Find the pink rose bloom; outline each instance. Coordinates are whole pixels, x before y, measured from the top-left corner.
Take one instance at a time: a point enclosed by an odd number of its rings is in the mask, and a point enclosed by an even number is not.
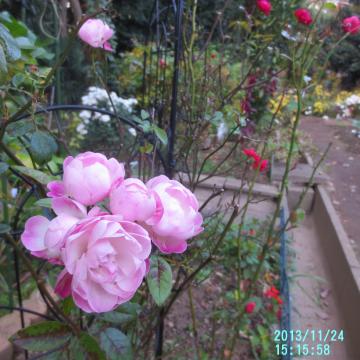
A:
[[[63,169],[63,183],[65,193],[77,201],[87,206],[92,205],[104,199],[107,197],[113,184],[124,179],[125,173],[124,166],[117,161],[116,159],[112,158],[108,160],[105,156],[99,153],[85,152],[73,158],[71,155],[64,160]]]
[[[97,19],[89,19],[83,24],[79,30],[78,34],[81,40],[82,40],[91,46],[95,48],[103,48],[108,51],[112,51],[111,45],[107,42],[113,35],[113,30],[105,23],[101,20]]]
[[[185,251],[187,247],[186,239],[187,240],[203,231],[203,227],[201,227],[203,220],[199,210],[199,204],[194,194],[177,181],[168,179],[166,176],[162,175],[152,179],[147,182],[147,187],[155,192],[157,201],[157,208],[153,217],[146,222],[150,229],[150,234],[155,245],[164,253],[181,253]]]
[[[151,251],[151,240],[147,231],[137,224],[129,221],[123,221],[121,215],[105,215],[87,218],[81,221],[67,233],[65,245],[62,254],[66,271],[60,274],[56,288],[58,294],[65,295],[71,291],[75,304],[87,313],[94,312],[99,313],[111,311],[119,305],[130,300],[142,282],[147,270],[146,260],[149,256]]]
[[[310,25],[313,21],[312,16],[309,10],[304,8],[300,8],[300,9],[295,10],[294,14],[297,19],[299,23],[301,23],[305,25]]]
[[[110,209],[113,214],[118,214],[122,215],[124,220],[133,221],[145,221],[152,217],[156,209],[156,201],[154,196],[140,179],[128,178],[123,181],[119,184],[114,186],[110,194]]]
[[[61,255],[61,250],[64,246],[65,236],[68,230],[78,222],[78,221],[86,216],[86,209],[83,205],[65,197],[60,198],[54,198],[52,201],[52,205],[55,212],[58,216],[51,220],[51,221],[42,216],[34,216],[28,219],[25,224],[25,230],[21,236],[21,240],[23,244],[31,253],[34,256],[47,259],[53,263],[62,264]]]
[[[269,16],[272,9],[272,7],[271,3],[267,0],[257,0],[257,5],[258,9],[262,12],[267,16]]]
[[[344,31],[349,33],[351,34],[355,34],[359,32],[360,28],[360,20],[357,16],[354,16],[346,18],[342,21],[342,27]]]

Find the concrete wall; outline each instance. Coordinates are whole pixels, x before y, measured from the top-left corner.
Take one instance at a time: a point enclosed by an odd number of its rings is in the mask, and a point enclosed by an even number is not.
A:
[[[324,254],[326,258],[332,280],[336,289],[336,298],[339,312],[343,318],[345,325],[345,342],[350,351],[353,360],[360,359],[360,265],[356,258],[350,242],[328,195],[322,186],[315,187],[315,199],[313,211],[313,215],[315,219],[316,227]]]

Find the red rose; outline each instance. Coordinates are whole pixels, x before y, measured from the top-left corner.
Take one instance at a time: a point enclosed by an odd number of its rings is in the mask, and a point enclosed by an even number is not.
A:
[[[264,171],[267,168],[268,164],[268,160],[265,160],[261,159],[260,155],[252,148],[248,149],[244,149],[243,152],[248,158],[252,158],[254,161],[252,165],[253,169],[255,170],[259,169],[260,172]]]
[[[311,14],[309,10],[302,8],[298,9],[297,9],[294,13],[299,23],[301,23],[305,25],[309,25],[311,24],[313,20]]]
[[[267,0],[257,0],[257,5],[258,9],[262,12],[268,17],[272,9],[272,7],[271,3]]]
[[[360,28],[360,20],[357,16],[354,16],[346,18],[342,21],[342,27],[344,31],[349,33],[351,34],[355,34],[359,32]]]
[[[245,308],[245,312],[249,314],[253,313],[253,311],[254,311],[256,307],[256,303],[254,302],[250,302],[246,304]]]
[[[281,305],[283,302],[279,295],[280,295],[280,293],[278,289],[275,288],[277,287],[272,286],[271,288],[266,291],[265,290],[264,296],[268,298],[272,298],[274,299]]]

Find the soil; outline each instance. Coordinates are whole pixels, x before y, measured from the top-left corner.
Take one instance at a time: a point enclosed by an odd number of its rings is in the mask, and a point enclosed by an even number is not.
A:
[[[350,130],[355,129],[349,121],[324,120],[316,117],[304,117],[299,128],[310,136],[314,146],[320,151],[313,155],[315,162],[326,149],[330,141],[333,144],[322,166],[324,171],[330,176],[331,182],[328,188],[333,204],[339,215],[343,225],[358,258],[360,261],[360,222],[358,221],[360,212],[360,139],[353,135]]]
[[[205,281],[199,284],[193,285],[191,291],[193,304],[196,315],[197,339],[201,349],[206,349],[207,353],[212,353],[212,359],[228,358],[227,353],[230,351],[226,349],[224,342],[229,339],[231,332],[227,333],[225,327],[219,320],[215,321],[212,315],[213,311],[225,310],[229,306],[224,297],[225,290],[229,290],[229,285],[225,285],[228,280],[223,274],[223,269],[213,269],[212,275]],[[166,320],[164,339],[172,339],[165,342],[164,347],[166,348],[164,359],[169,360],[182,360],[195,359],[196,346],[192,328],[191,309],[188,292],[186,290],[177,300],[175,305],[172,308]],[[249,340],[239,337],[232,359],[237,360],[254,360],[251,350]],[[211,344],[212,334],[215,334],[213,346]]]

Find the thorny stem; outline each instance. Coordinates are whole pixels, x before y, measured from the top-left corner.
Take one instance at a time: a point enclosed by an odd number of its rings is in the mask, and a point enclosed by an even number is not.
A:
[[[30,261],[26,256],[15,240],[10,234],[7,233],[3,235],[9,243],[10,243],[21,258],[24,264],[27,268],[36,282],[37,285],[40,291],[44,294],[58,314],[62,315],[61,316],[69,326],[74,334],[74,335],[79,336],[80,334],[80,330],[70,317],[67,316],[58,305],[49,292],[43,281],[41,280],[36,271],[33,267]]]

